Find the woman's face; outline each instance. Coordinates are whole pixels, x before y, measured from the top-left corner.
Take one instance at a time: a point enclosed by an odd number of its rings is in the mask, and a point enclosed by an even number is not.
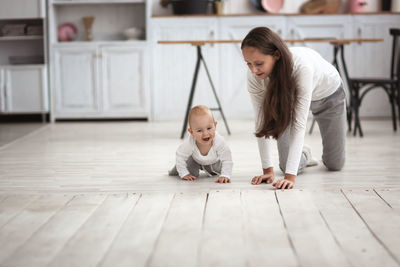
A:
[[[271,73],[274,67],[275,63],[277,59],[277,56],[268,55],[264,54],[258,49],[254,47],[245,46],[242,50],[243,57],[247,64],[251,72],[255,74],[257,78],[262,79],[264,79],[268,77]]]

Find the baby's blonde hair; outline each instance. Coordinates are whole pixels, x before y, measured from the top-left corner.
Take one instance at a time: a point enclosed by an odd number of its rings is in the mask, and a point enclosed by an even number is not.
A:
[[[190,128],[192,117],[195,116],[208,115],[212,117],[212,118],[214,122],[214,118],[213,115],[211,111],[207,106],[203,105],[199,105],[192,107],[190,111],[189,112],[188,118],[189,126]]]

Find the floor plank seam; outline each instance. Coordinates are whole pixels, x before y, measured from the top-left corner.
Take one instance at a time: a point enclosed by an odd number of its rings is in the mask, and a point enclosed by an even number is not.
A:
[[[280,214],[282,219],[283,224],[286,231],[287,238],[291,248],[292,248],[293,252],[295,256],[299,267],[302,267],[302,264],[299,257],[294,245],[292,238],[290,236],[286,222],[280,205],[279,200],[277,195],[276,190],[274,192],[276,201],[278,205]]]
[[[331,234],[336,244],[337,244],[345,258],[346,258],[346,260],[349,265],[350,266],[354,267],[354,266],[348,258],[342,246],[339,241],[336,237],[329,225],[326,219],[323,215],[321,211],[321,210],[318,209],[320,215],[326,226],[328,230]]]
[[[375,233],[370,227],[363,217],[362,217],[360,213],[353,204],[350,200],[346,195],[344,191],[341,188],[341,192],[347,200],[357,214],[366,226],[367,228],[374,237],[378,242],[378,243],[382,245],[383,247],[394,260],[398,265],[400,265],[400,261],[397,258],[388,247]]]
[[[246,267],[250,267],[251,266],[248,253],[247,252],[249,248],[249,244],[248,237],[247,233],[248,233],[246,225],[245,220],[248,216],[244,208],[244,204],[243,199],[242,192],[240,189],[240,199],[242,215],[242,237],[244,242],[244,246],[246,250],[246,261],[245,263]]]
[[[166,222],[170,212],[172,205],[173,202],[175,198],[176,194],[175,192],[169,204],[169,206],[161,227],[157,235],[156,241],[154,243],[153,248],[151,253],[146,261],[145,265],[143,266],[148,267],[149,267],[151,262],[154,255],[155,250],[157,247],[158,246],[161,234],[163,232],[164,226]]]
[[[375,188],[373,190],[384,202],[385,203],[391,208],[393,209],[393,208],[381,195],[377,192]]]
[[[209,195],[211,193],[207,192],[206,196],[206,200],[205,200],[203,212],[202,219],[201,231],[200,240],[197,249],[197,258],[196,263],[197,261],[197,267],[198,267],[200,263],[200,259],[202,246],[203,240],[203,236],[205,224],[206,212],[208,203]]]
[[[138,203],[142,196],[141,192],[140,194],[139,192],[139,196],[135,203],[132,207],[130,211],[128,213],[126,217],[122,223],[119,229],[111,241],[108,247],[103,255],[100,259],[96,266],[102,266],[104,262],[104,261],[110,252],[113,246],[115,241],[119,235],[125,224],[129,218],[130,214],[134,211]],[[135,195],[137,193],[126,193],[127,196],[131,195]]]

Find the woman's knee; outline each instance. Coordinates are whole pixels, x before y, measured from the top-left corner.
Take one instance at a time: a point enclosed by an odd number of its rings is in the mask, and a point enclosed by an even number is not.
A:
[[[324,165],[328,168],[329,171],[339,171],[343,168],[345,163],[345,159],[343,157],[342,159],[333,161],[324,161]]]

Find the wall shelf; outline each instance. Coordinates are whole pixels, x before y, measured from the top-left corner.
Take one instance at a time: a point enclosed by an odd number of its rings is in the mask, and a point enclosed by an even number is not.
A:
[[[59,42],[53,45],[53,47],[58,48],[63,47],[67,48],[68,47],[85,47],[89,46],[106,45],[118,45],[125,46],[140,45],[144,45],[148,42],[145,40],[114,40],[112,41],[103,40],[99,41],[89,41],[91,42],[83,41],[79,41],[63,42]]]
[[[30,36],[0,36],[0,42],[5,41],[21,41],[38,40],[42,40],[43,38],[43,36],[41,35],[34,35]]]

